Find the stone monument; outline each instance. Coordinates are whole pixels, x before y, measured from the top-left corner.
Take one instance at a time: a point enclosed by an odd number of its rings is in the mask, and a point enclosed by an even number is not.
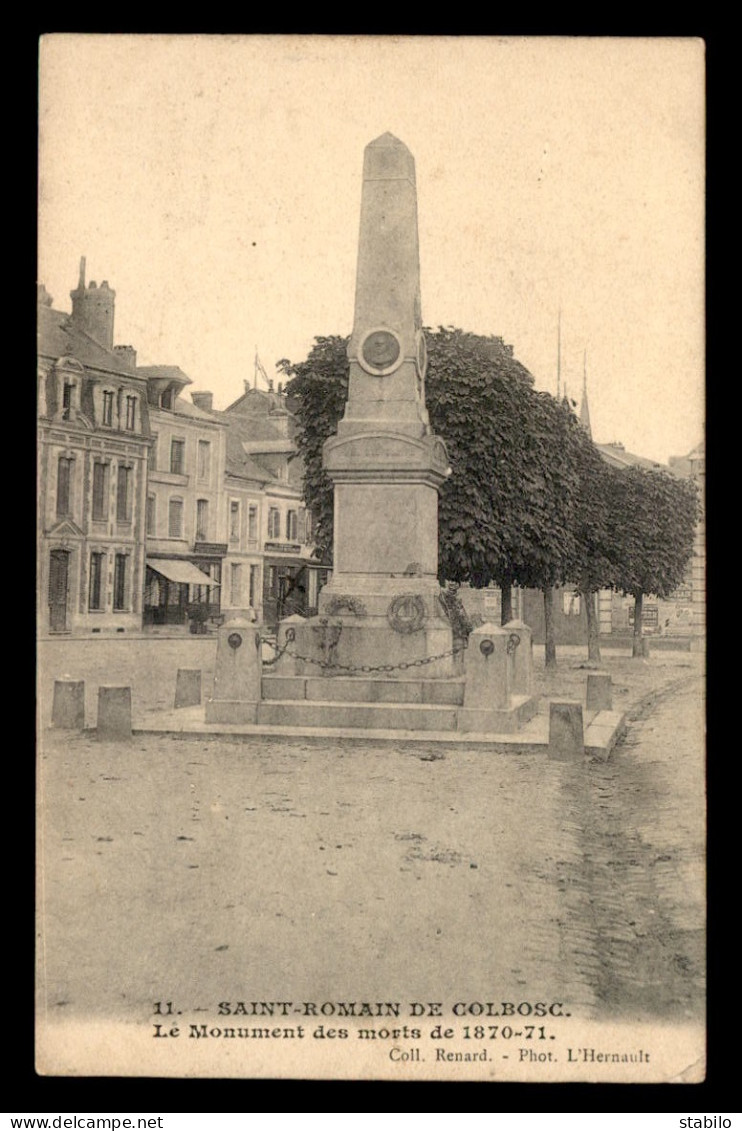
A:
[[[422,329],[415,168],[413,156],[403,143],[387,132],[365,148],[354,323],[348,349],[350,366],[347,404],[336,434],[324,444],[324,466],[334,486],[334,559],[332,579],[319,595],[318,617],[294,627],[296,654],[306,656],[327,675],[345,675],[362,667],[387,665],[387,679],[416,675],[443,679],[456,673],[451,628],[438,594],[438,490],[450,472],[445,443],[432,432],[425,403],[426,346]],[[419,661],[448,653],[444,658],[422,666]],[[296,660],[295,673],[305,672],[308,666]]]

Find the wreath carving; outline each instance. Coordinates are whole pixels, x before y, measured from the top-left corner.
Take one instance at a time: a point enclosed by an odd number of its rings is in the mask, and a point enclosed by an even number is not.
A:
[[[409,634],[421,630],[426,619],[426,610],[423,598],[417,594],[400,594],[392,599],[387,611],[387,619],[390,626],[394,631],[403,634]]]
[[[332,598],[327,607],[326,612],[330,615],[338,615],[341,611],[346,610],[358,617],[362,617],[367,615],[367,611],[365,606],[359,598],[348,595],[339,595]]]

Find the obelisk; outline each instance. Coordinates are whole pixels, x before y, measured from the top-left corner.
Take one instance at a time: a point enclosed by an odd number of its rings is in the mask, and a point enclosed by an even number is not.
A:
[[[425,404],[426,354],[421,315],[415,159],[404,144],[388,132],[365,147],[354,323],[348,349],[350,365],[348,399],[336,435],[324,444],[324,466],[334,485],[334,555],[332,579],[319,596],[319,614],[341,628],[333,647],[337,664],[354,667],[387,663],[395,669],[387,677],[402,678],[412,673],[398,664],[415,663],[419,675],[440,677],[452,674],[451,659],[420,666],[419,661],[451,650],[452,634],[439,599],[438,566],[438,490],[449,472],[445,443],[432,433]]]

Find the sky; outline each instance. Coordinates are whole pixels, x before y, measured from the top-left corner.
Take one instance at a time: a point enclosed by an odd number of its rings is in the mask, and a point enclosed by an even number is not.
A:
[[[502,336],[542,389],[557,392],[557,329],[561,313],[561,382],[579,406],[586,369],[593,438],[663,462],[694,447],[704,436],[704,46],[695,39],[72,35],[44,36],[40,51],[39,276],[59,309],[69,311],[83,254],[89,280],[107,280],[116,293],[115,342],[136,347],[139,365],[177,364],[224,409],[255,379],[255,352],[271,378],[278,359],[303,360],[317,335],[349,334],[352,328],[363,153],[366,144],[388,130],[405,142],[416,160],[423,322]]]

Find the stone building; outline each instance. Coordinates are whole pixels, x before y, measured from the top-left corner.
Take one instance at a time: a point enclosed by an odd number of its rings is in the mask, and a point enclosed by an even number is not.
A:
[[[152,438],[146,501],[146,570],[143,613],[145,626],[187,625],[196,632],[221,612],[223,562],[227,554],[227,519],[223,508],[227,430],[219,414],[212,409],[212,393],[193,393],[191,402],[181,395],[192,380],[175,365],[140,366],[136,371],[146,383]]]
[[[230,534],[228,566],[237,568],[238,588],[225,599],[241,597],[240,605],[252,605],[270,628],[284,616],[316,610],[318,592],[329,574],[313,557],[311,514],[302,503],[303,467],[294,442],[295,420],[282,391],[253,389],[245,382],[245,393],[223,413],[230,432],[227,480],[230,514]],[[239,583],[250,586],[247,592],[239,589]]]
[[[146,381],[136,369],[136,353],[130,346],[114,346],[115,293],[106,282],[85,284],[85,258],[81,260],[78,287],[71,292],[72,313],[57,311],[42,284],[38,289],[38,562],[39,630],[52,633],[127,632],[141,626],[145,544],[145,497],[150,431]]]

